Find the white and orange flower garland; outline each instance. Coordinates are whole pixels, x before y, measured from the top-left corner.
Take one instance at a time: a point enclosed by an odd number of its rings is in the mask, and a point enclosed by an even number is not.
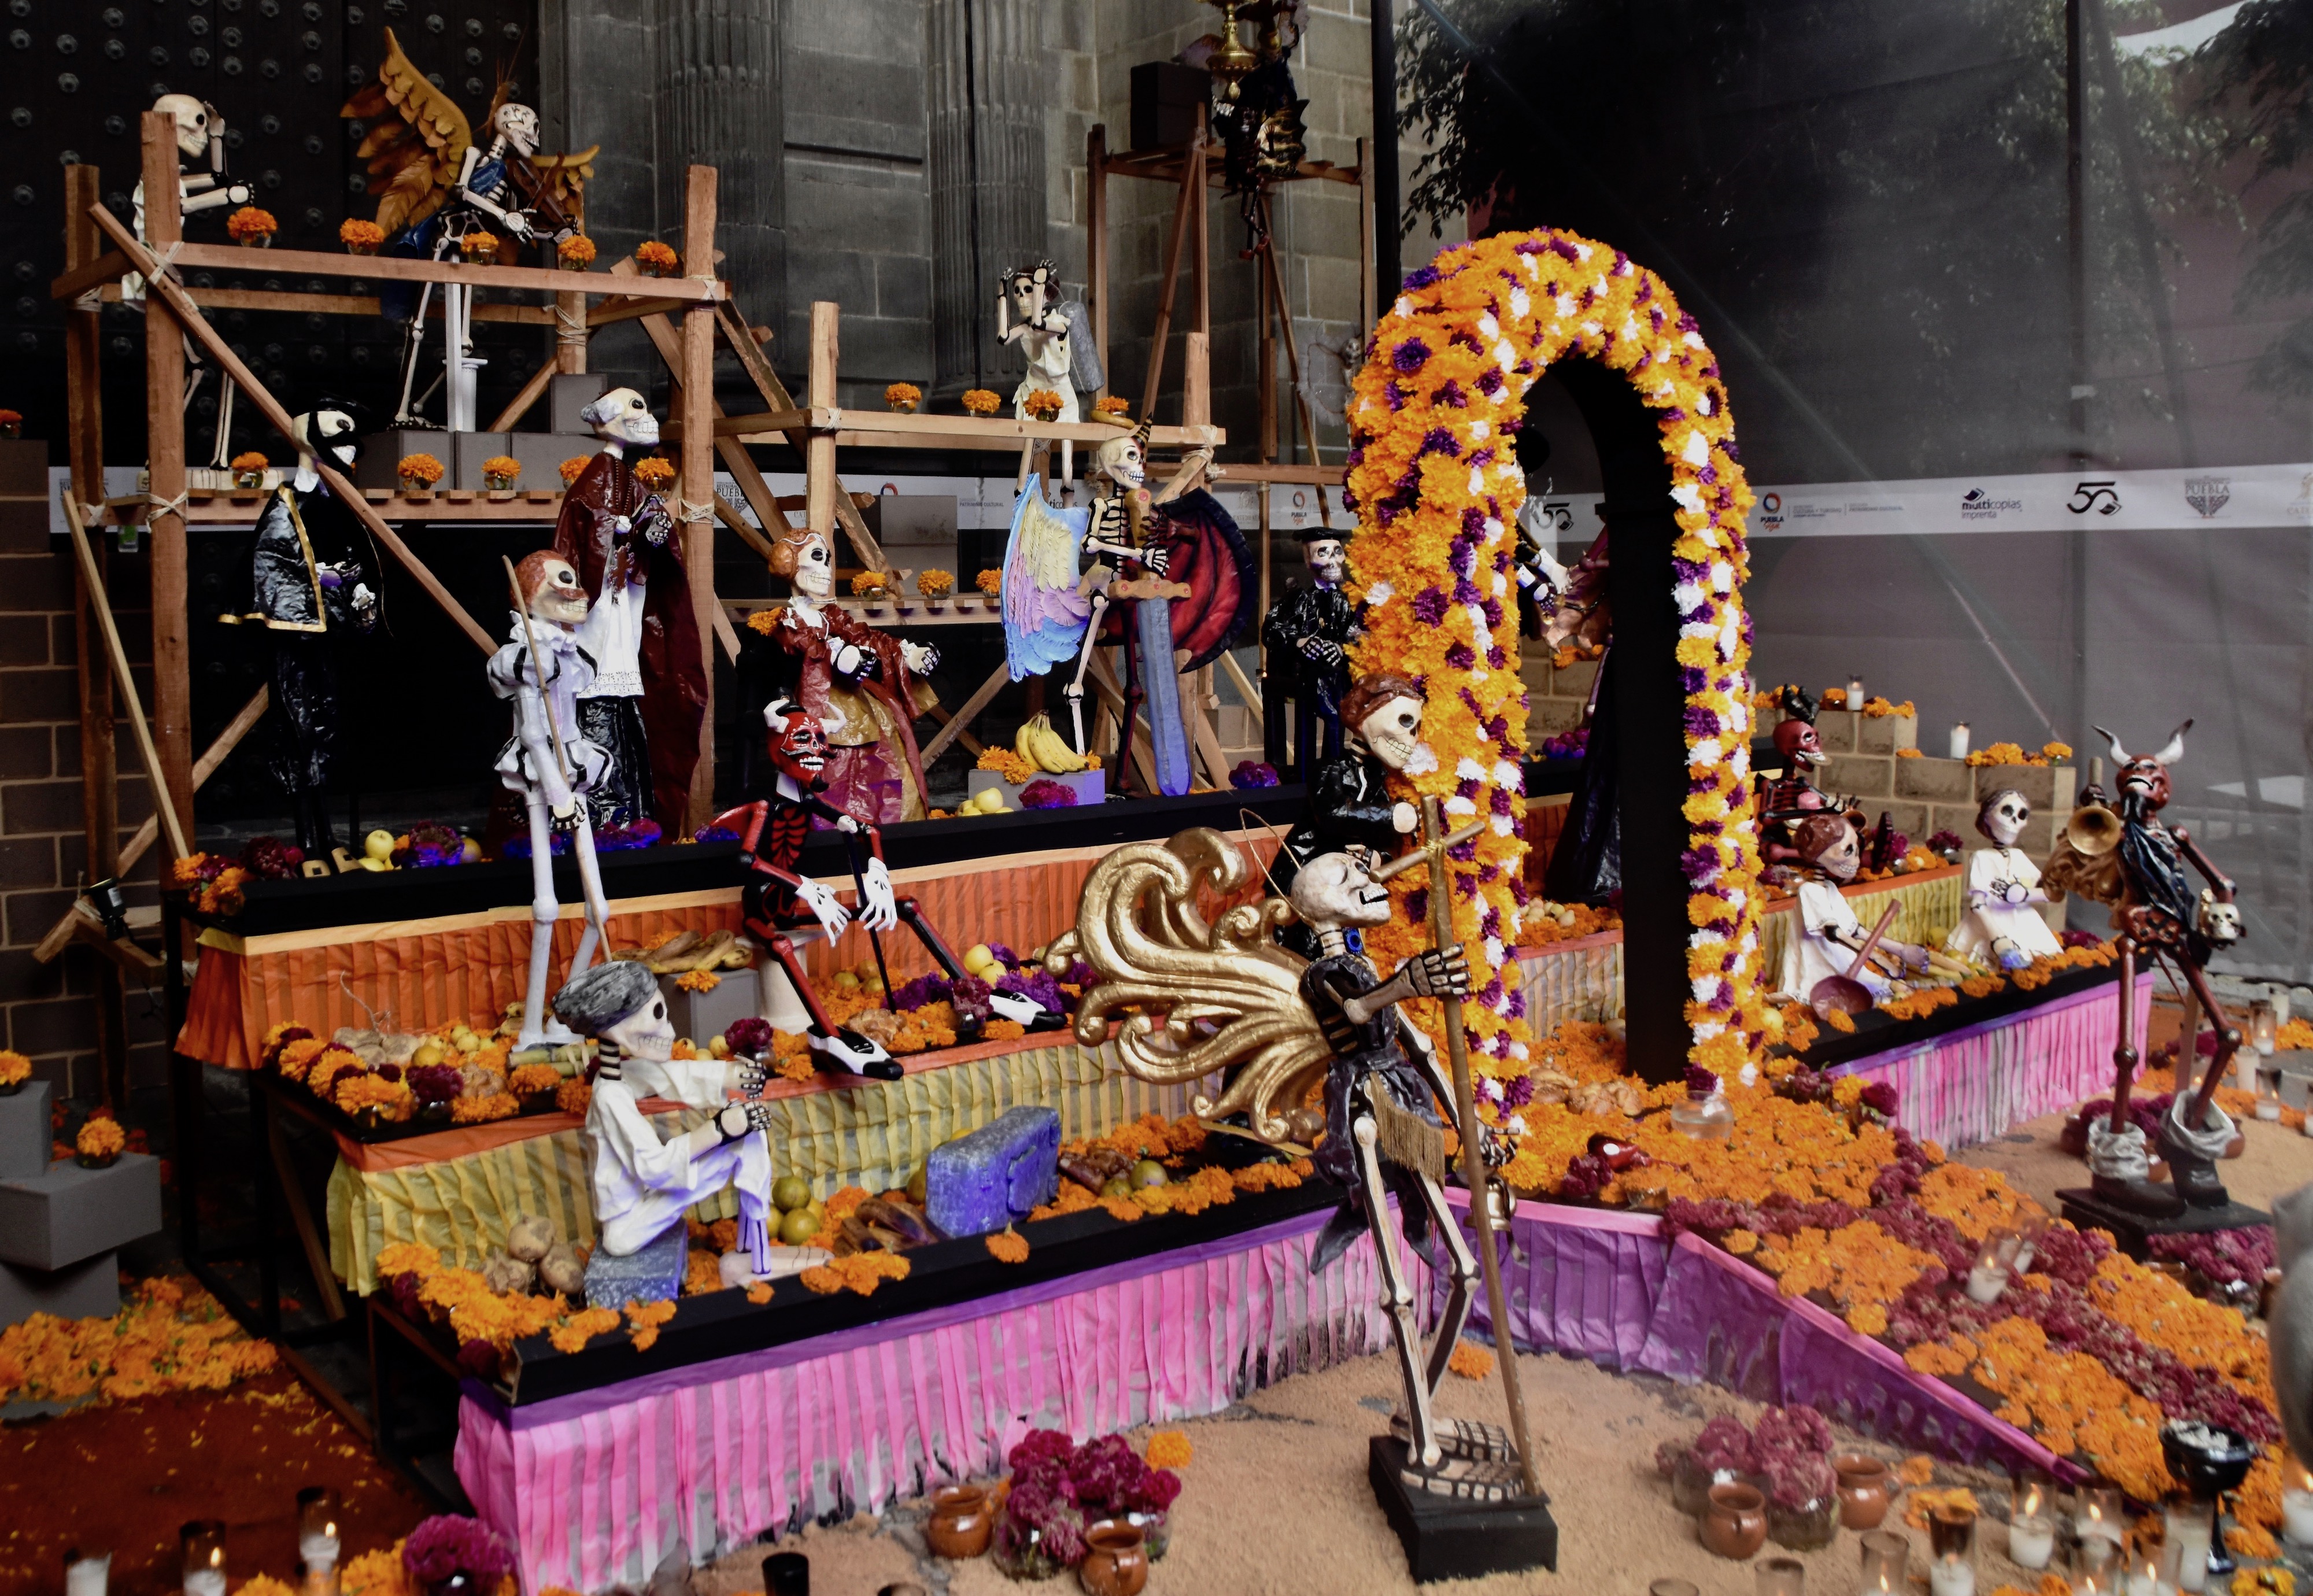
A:
[[[1406,278],[1355,382],[1347,498],[1360,523],[1348,552],[1367,636],[1350,652],[1359,674],[1389,670],[1423,682],[1429,702],[1412,783],[1419,793],[1439,795],[1453,824],[1483,815],[1491,829],[1454,851],[1455,930],[1471,955],[1473,993],[1464,1018],[1482,1073],[1521,1074],[1531,1041],[1514,972],[1503,973],[1525,902],[1522,775],[1528,731],[1512,574],[1515,516],[1526,493],[1513,446],[1526,390],[1550,363],[1575,354],[1621,371],[1658,416],[1680,534],[1673,545],[1685,705],[1690,844],[1681,861],[1689,885],[1690,1061],[1723,1074],[1759,1054],[1768,1021],[1755,976],[1760,956],[1757,848],[1748,795],[1750,631],[1740,597],[1748,566],[1743,519],[1754,499],[1739,463],[1717,360],[1662,280],[1618,251],[1567,233],[1509,234],[1449,249]],[[1427,944],[1428,876],[1417,870],[1396,878],[1399,915],[1368,940],[1384,969]]]

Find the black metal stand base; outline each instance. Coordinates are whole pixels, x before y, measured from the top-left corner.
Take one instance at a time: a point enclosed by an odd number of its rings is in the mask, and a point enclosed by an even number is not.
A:
[[[1369,1442],[1369,1477],[1379,1504],[1405,1549],[1411,1575],[1417,1584],[1539,1567],[1555,1572],[1559,1532],[1543,1495],[1489,1503],[1455,1500],[1408,1487],[1400,1477],[1407,1458],[1407,1445],[1388,1435],[1376,1435]]]
[[[2063,1217],[2080,1229],[2098,1228],[2110,1231],[2124,1252],[2142,1260],[2150,1236],[2249,1228],[2272,1222],[2270,1214],[2235,1201],[2221,1207],[2189,1207],[2173,1217],[2157,1217],[2137,1213],[2107,1202],[2089,1187],[2062,1189],[2057,1193]]]

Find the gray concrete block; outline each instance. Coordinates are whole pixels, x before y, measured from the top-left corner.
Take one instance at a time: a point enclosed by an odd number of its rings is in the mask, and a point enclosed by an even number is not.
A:
[[[1575,701],[1560,699],[1530,699],[1528,706],[1530,743],[1536,745],[1552,736],[1572,729],[1581,722],[1582,706]]]
[[[2037,811],[2055,806],[2056,768],[1989,764],[1973,769],[1974,794],[1979,803],[2005,788],[2018,791]]]
[[[0,1097],[0,1180],[28,1178],[44,1174],[48,1167],[51,1142],[50,1107],[52,1088],[46,1080],[32,1080],[11,1096]]]
[[[1895,765],[1913,761],[1898,762],[1890,757],[1835,754],[1830,757],[1816,784],[1833,792],[1869,800],[1895,795]]]
[[[516,432],[506,435],[507,445],[504,452],[520,463],[522,470],[516,482],[517,490],[560,490],[565,487],[559,471],[563,462],[573,457],[590,458],[601,450],[601,441],[589,432],[574,433],[550,432]]]
[[[757,1015],[760,1009],[760,982],[755,969],[717,971],[718,982],[713,991],[702,993],[680,987],[674,975],[660,976],[658,983],[677,1036],[690,1040],[703,1052],[713,1037],[721,1036],[734,1020]]]
[[[479,491],[486,487],[482,467],[485,460],[507,454],[509,434],[503,432],[463,432],[450,435],[453,456],[446,461],[451,472],[440,487]]]
[[[1026,1218],[1034,1207],[1051,1201],[1058,1186],[1059,1112],[1049,1107],[1022,1107],[1012,1108],[988,1125],[933,1150],[927,1161],[927,1218],[950,1238],[985,1234]]]
[[[598,372],[571,374],[558,374],[550,378],[548,411],[550,428],[555,434],[592,435],[592,429],[579,413],[585,406],[609,390],[608,374]]]
[[[395,489],[399,487],[398,462],[417,454],[429,454],[443,464],[446,473],[437,488],[454,486],[452,435],[445,431],[420,428],[388,429],[369,436],[355,470],[355,486],[365,489]]]
[[[1917,747],[1918,721],[1915,716],[1895,715],[1880,717],[1857,716],[1858,752],[1869,754],[1892,754],[1897,750]]]
[[[1552,696],[1588,701],[1601,662],[1597,660],[1579,660],[1562,667],[1552,666]]]
[[[1897,800],[1886,803],[1875,812],[1874,824],[1877,813],[1886,813],[1894,828],[1903,833],[1916,845],[1922,845],[1932,828],[1929,806],[1914,802]]]
[[[1890,761],[1895,767],[1895,792],[1898,796],[1944,803],[1964,803],[1974,796],[1973,772],[1960,761],[1921,757]]]
[[[1815,723],[1821,745],[1826,752],[1837,754],[1860,752],[1858,722],[1863,718],[1854,712],[1837,710],[1819,710]],[[1781,718],[1781,710],[1770,710],[1761,717],[1763,727],[1770,732]]]
[[[44,1175],[0,1182],[0,1261],[46,1271],[64,1268],[157,1230],[162,1223],[158,1160],[147,1155],[127,1153],[104,1169],[85,1169],[66,1160],[51,1164]]]
[[[57,1271],[32,1269],[0,1262],[0,1327],[16,1324],[38,1312],[68,1319],[113,1317],[119,1309],[118,1254],[110,1250]]]
[[[585,1288],[589,1308],[620,1309],[629,1302],[647,1303],[677,1299],[689,1257],[687,1227],[679,1218],[667,1230],[633,1254],[621,1257],[612,1257],[598,1246],[589,1257],[585,1271]]]

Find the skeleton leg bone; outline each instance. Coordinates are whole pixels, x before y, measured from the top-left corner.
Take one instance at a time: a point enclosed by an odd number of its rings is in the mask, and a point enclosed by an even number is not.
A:
[[[547,987],[552,956],[552,939],[559,907],[552,879],[551,829],[547,802],[542,795],[532,791],[526,799],[532,851],[533,927],[522,1026],[517,1038],[516,1051],[576,1041],[576,1036],[558,1022],[548,1018]]]
[[[1384,1309],[1391,1317],[1394,1341],[1404,1381],[1412,1433],[1408,1440],[1410,1465],[1434,1469],[1443,1459],[1432,1419],[1413,1296],[1399,1249],[1399,1241],[1388,1221],[1387,1192],[1376,1148],[1377,1126],[1370,1113],[1359,1112],[1350,1129],[1357,1144],[1362,1197],[1382,1275]]]
[[[1082,712],[1085,690],[1085,683],[1108,603],[1104,591],[1095,588],[1090,598],[1091,609],[1075,675],[1065,690],[1070,710],[1074,737],[1074,751],[1080,755],[1086,754],[1086,733]]]
[[[421,356],[424,328],[434,285],[429,282],[422,286],[419,299],[405,332],[402,365],[402,382],[400,406],[393,419],[393,425],[400,427],[414,426],[418,419],[414,415],[412,395],[416,374]]]
[[[1462,1234],[1456,1218],[1438,1183],[1424,1177],[1421,1182],[1423,1204],[1431,1226],[1444,1244],[1450,1283],[1448,1301],[1438,1324],[1427,1366],[1426,1389],[1433,1401],[1448,1371],[1451,1355],[1467,1323],[1478,1274],[1478,1263]],[[1501,1426],[1476,1421],[1432,1417],[1433,1431],[1445,1458],[1515,1464],[1517,1453],[1509,1433]],[[1411,1440],[1404,1414],[1394,1417],[1393,1432],[1401,1440]]]
[[[805,1034],[812,1050],[823,1054],[845,1072],[881,1080],[898,1080],[905,1073],[901,1064],[875,1041],[838,1026],[828,1014],[810,983],[794,940],[782,932],[759,923],[747,929],[786,976],[795,995],[810,1016],[810,1027]]]

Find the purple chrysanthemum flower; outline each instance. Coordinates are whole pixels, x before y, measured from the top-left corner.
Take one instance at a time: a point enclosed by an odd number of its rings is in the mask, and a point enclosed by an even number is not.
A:
[[[1445,595],[1436,587],[1428,587],[1417,595],[1412,604],[1412,611],[1418,624],[1426,627],[1434,627],[1440,622],[1447,607],[1447,600]]]
[[[1409,375],[1418,370],[1427,362],[1432,352],[1429,347],[1418,337],[1408,339],[1397,346],[1392,354],[1392,365],[1398,373]]]

